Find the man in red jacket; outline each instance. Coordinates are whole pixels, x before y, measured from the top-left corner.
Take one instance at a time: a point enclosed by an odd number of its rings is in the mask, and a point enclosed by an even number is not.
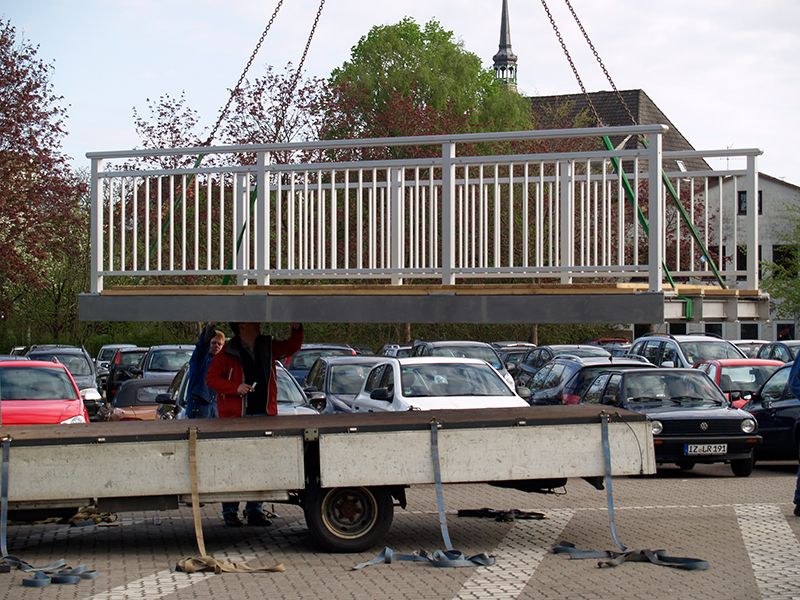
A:
[[[259,323],[230,323],[234,336],[213,359],[209,367],[206,379],[207,385],[217,393],[218,414],[220,418],[266,415],[277,416],[277,380],[275,361],[295,353],[300,348],[303,338],[303,326],[292,322],[289,340],[274,340],[271,336],[261,335]],[[244,511],[248,524],[266,526],[271,524],[264,514],[261,502],[247,502]],[[223,518],[226,525],[234,527],[243,526],[238,514],[238,502],[223,503]]]

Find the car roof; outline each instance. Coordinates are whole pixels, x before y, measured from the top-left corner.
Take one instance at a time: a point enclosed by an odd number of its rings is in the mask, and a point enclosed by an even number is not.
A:
[[[755,358],[730,358],[726,359],[714,359],[699,361],[698,364],[713,363],[717,363],[721,366],[753,366],[784,365],[783,361],[771,359]]]
[[[160,345],[149,346],[148,350],[180,350],[193,349],[195,345],[187,344],[164,344]]]
[[[123,348],[131,348],[135,347],[135,344],[106,344],[102,346],[101,345],[101,350],[103,349],[116,348],[120,349]]]
[[[495,349],[493,346],[485,342],[464,340],[454,340],[450,341],[444,340],[437,341],[432,341],[420,342],[420,346],[423,343],[435,346],[473,346],[486,347],[490,348]]]
[[[316,349],[332,348],[339,349],[352,349],[352,346],[342,343],[309,343],[307,344],[302,344],[299,350]]]
[[[42,360],[0,360],[0,367],[13,367],[36,368],[55,368],[64,370],[68,370],[66,368],[62,363]]]
[[[732,343],[736,345],[743,344],[767,344],[772,342],[767,340],[747,339],[737,339],[735,340],[728,340]]]
[[[123,353],[146,352],[151,348],[147,347],[133,347],[131,348],[120,348],[117,352]]]
[[[362,364],[369,365],[376,364],[383,361],[385,359],[391,357],[381,356],[370,356],[356,355],[354,356],[323,356],[318,358],[317,360],[325,362],[330,365],[345,364]]]
[[[52,355],[75,355],[86,356],[87,354],[83,348],[72,346],[61,346],[57,347],[38,348],[31,351],[27,354],[28,357],[41,354]]]
[[[636,358],[625,357],[603,356],[580,357],[566,354],[568,355],[559,355],[553,358],[552,361],[564,361],[575,362],[585,366],[590,366],[607,365],[611,366],[618,365],[644,365],[648,368],[651,364],[649,361],[645,362]]]
[[[786,345],[787,346],[792,347],[800,345],[800,340],[782,340],[774,343],[781,343]]]
[[[384,362],[396,361],[402,366],[408,365],[427,364],[462,364],[487,365],[487,363],[480,359],[448,357],[404,357],[400,358],[390,357],[382,357]]]

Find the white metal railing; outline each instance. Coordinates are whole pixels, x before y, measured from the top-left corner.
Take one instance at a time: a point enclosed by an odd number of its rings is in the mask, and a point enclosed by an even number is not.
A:
[[[448,285],[460,280],[646,281],[650,290],[662,290],[665,268],[680,281],[713,279],[712,262],[729,282],[745,275],[750,289],[758,288],[757,253],[747,251],[747,270],[737,271],[736,194],[738,180],[753,199],[757,187],[756,150],[697,152],[662,152],[663,125],[638,126],[279,144],[91,153],[92,217],[91,292],[101,292],[106,276],[131,285],[155,277],[219,278],[232,276],[240,286],[252,281],[262,285],[281,280],[385,280],[399,285],[405,280],[436,280]],[[722,155],[747,157],[746,171],[707,171],[667,173],[710,253],[705,257],[666,197],[662,177],[662,161]],[[649,143],[642,149],[553,151],[547,149],[602,137],[642,136]],[[757,213],[750,202],[746,218],[746,248],[757,248]],[[425,148],[432,157],[404,159],[351,159],[348,155],[420,154]],[[723,197],[723,179],[734,177],[734,197]],[[649,224],[649,236],[635,216],[640,207]],[[285,162],[288,157],[315,157],[304,162]],[[612,161],[620,161],[626,175],[615,172]],[[633,197],[625,196],[625,177],[630,183]],[[129,160],[124,168],[111,161]],[[190,167],[197,155],[204,161]]]

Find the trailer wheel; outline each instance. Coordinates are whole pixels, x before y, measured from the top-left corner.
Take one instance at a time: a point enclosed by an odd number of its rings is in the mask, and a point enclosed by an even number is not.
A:
[[[314,486],[308,491],[304,505],[305,518],[314,542],[324,550],[335,552],[360,552],[377,544],[389,530],[393,517],[393,505],[390,493],[383,488],[351,487],[322,489]]]

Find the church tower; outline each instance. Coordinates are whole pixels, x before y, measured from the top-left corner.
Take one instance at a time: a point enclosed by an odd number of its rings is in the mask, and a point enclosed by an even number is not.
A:
[[[503,0],[501,22],[499,46],[499,50],[493,57],[496,79],[516,88],[517,80],[517,58],[511,48],[511,39],[507,0]]]

